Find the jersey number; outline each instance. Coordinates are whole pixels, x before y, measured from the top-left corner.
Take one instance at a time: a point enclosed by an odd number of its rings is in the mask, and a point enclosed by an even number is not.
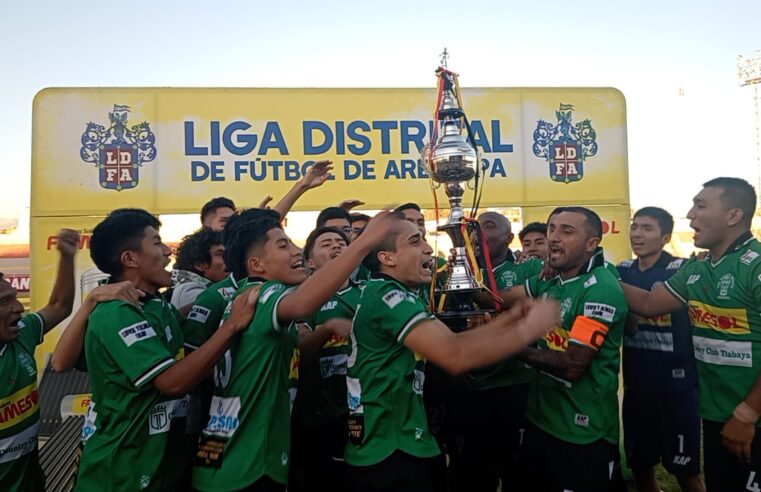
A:
[[[230,350],[228,349],[224,355],[224,363],[220,364],[222,361],[217,362],[214,367],[214,382],[216,387],[221,388],[225,388],[228,384],[230,379],[232,368],[232,359]]]

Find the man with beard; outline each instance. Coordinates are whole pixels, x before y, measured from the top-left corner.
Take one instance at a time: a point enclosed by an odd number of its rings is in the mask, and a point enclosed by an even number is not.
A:
[[[610,490],[613,476],[620,473],[618,462],[619,425],[618,414],[619,353],[627,314],[627,307],[619,281],[606,267],[599,244],[602,236],[602,222],[596,213],[584,207],[561,207],[550,215],[548,231],[550,249],[549,264],[559,275],[544,281],[539,275],[528,278],[523,288],[514,288],[507,292],[514,295],[524,293],[533,298],[550,297],[560,302],[562,322],[541,339],[535,348],[528,348],[518,356],[537,370],[530,386],[526,415],[528,422],[521,451],[534,490],[567,490],[602,491]]]
[[[633,312],[646,317],[660,316],[687,306],[693,328],[692,338],[698,373],[700,413],[703,422],[705,479],[708,490],[761,490],[761,437],[757,431],[761,406],[761,322],[761,244],[751,235],[750,226],[756,207],[756,194],[752,186],[740,178],[720,177],[708,181],[694,198],[692,207],[687,215],[694,232],[695,247],[708,249],[708,255],[703,258],[692,258],[672,277],[649,292],[624,283],[627,300]]]

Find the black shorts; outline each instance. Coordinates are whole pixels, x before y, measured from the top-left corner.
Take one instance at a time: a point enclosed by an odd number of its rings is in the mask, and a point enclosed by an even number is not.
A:
[[[647,394],[625,390],[622,409],[624,433],[624,447],[629,467],[634,471],[650,469],[660,462],[667,471],[679,477],[697,476],[700,472],[700,419],[698,413],[698,390],[694,389],[675,393],[659,394]]]
[[[704,470],[706,487],[708,492],[717,491],[728,492],[739,491],[748,492],[746,491],[756,492],[761,491],[761,433],[757,427],[752,444],[750,463],[743,462],[737,457],[727,451],[723,444],[721,433],[725,423],[703,420],[704,452]]]
[[[398,450],[381,462],[373,465],[363,466],[357,466],[347,465],[347,473],[348,491],[353,492],[431,492],[430,467],[436,458],[418,458]]]
[[[525,433],[520,455],[520,459],[531,480],[531,492],[607,492],[625,490],[620,465],[620,455],[617,446],[602,439],[589,444],[582,445],[570,443],[557,438],[541,430],[529,422]]]
[[[483,390],[469,390],[464,397],[454,404],[449,413],[454,445],[449,446],[449,491],[454,492],[496,492],[501,481],[502,492],[531,490],[523,480],[525,475],[518,461],[519,450],[526,424],[525,414],[528,394],[528,383],[509,386]]]

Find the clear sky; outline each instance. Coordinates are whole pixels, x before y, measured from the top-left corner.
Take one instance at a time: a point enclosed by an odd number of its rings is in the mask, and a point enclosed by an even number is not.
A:
[[[0,178],[3,188],[0,216],[28,221],[32,99],[44,87],[89,86],[380,87],[434,87],[433,68],[444,45],[451,52],[450,67],[460,73],[462,86],[614,86],[625,94],[628,107],[629,160],[632,206],[660,205],[682,218],[701,182],[719,175],[733,175],[757,182],[752,89],[737,86],[736,54],[751,55],[761,47],[761,1],[663,1],[615,2],[521,1],[422,2],[389,0],[381,2],[335,1],[135,1],[125,2],[0,0]]]

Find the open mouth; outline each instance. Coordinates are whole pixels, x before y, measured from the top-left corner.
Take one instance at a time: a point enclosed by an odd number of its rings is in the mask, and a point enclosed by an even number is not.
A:
[[[427,272],[432,273],[434,268],[435,263],[433,258],[429,258],[422,263],[422,269]]]
[[[298,261],[294,261],[291,265],[291,268],[295,270],[299,270],[303,271],[304,269],[304,265],[303,260],[296,260]]]
[[[16,317],[10,322],[10,326],[14,328],[18,327],[18,323],[20,322],[21,318],[22,317]]]
[[[337,249],[333,251],[332,251],[329,256],[329,259],[332,260],[340,256],[342,252],[342,250],[341,249]]]

